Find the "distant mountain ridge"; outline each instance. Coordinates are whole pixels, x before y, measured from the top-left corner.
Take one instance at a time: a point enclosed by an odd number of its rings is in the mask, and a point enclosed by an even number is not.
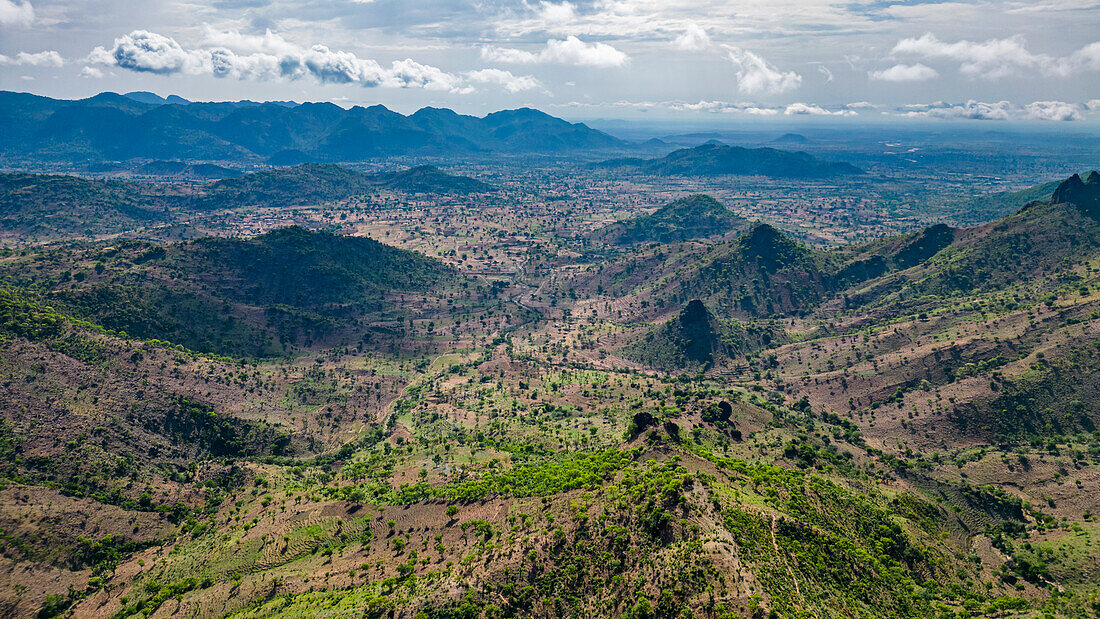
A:
[[[345,109],[330,103],[250,102],[189,102],[179,97],[164,99],[152,93],[138,92],[122,95],[107,92],[82,100],[59,100],[30,94],[0,91],[0,156],[17,159],[68,161],[152,159],[195,161],[227,161],[291,163],[357,161],[386,156],[488,153],[549,153],[622,148],[626,143],[605,133],[528,108],[500,111],[481,117],[462,115],[448,109],[424,108],[407,117],[380,105]]]
[[[649,160],[634,158],[608,160],[597,165],[604,168],[631,168],[641,172],[660,175],[712,176],[724,175],[748,175],[784,178],[828,178],[863,174],[862,170],[848,163],[824,161],[803,152],[793,152],[767,148],[749,148],[729,146],[713,140],[697,147],[679,149],[661,158]]]

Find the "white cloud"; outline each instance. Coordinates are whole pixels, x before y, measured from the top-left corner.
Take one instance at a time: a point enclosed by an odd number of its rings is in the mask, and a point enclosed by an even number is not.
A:
[[[872,71],[868,73],[869,79],[874,80],[894,82],[909,82],[924,81],[938,77],[939,73],[934,69],[923,64],[918,63],[913,65],[899,64],[895,65],[887,69],[876,71]]]
[[[540,19],[550,23],[558,24],[570,22],[575,18],[575,8],[573,4],[567,1],[560,4],[556,4],[549,2],[543,1],[539,3],[539,9],[538,13]]]
[[[1058,101],[1037,101],[1025,106],[1025,110],[1027,118],[1035,120],[1070,121],[1081,120],[1083,116],[1079,105]]]
[[[850,3],[837,0],[773,0],[769,2],[731,2],[724,0],[573,0],[576,10],[571,21],[554,23],[542,18],[539,3],[525,0],[522,4],[534,10],[516,11],[510,5],[520,3],[480,2],[479,6],[500,7],[491,27],[502,37],[527,39],[540,34],[560,38],[571,34],[584,37],[630,38],[634,40],[675,40],[692,22],[704,29],[712,40],[736,40],[755,34],[777,37],[819,34],[826,31],[835,34],[864,30],[875,25],[875,21],[864,11],[853,11]]]
[[[963,104],[948,104],[940,102],[931,105],[926,109],[909,111],[903,115],[910,117],[926,117],[946,119],[1006,120],[1011,119],[1013,112],[1013,105],[1007,101],[994,102],[990,103],[971,100]]]
[[[33,7],[30,3],[25,0],[20,0],[17,2],[13,0],[0,0],[0,25],[6,26],[28,27],[35,21],[35,15]]]
[[[821,74],[825,77],[826,82],[832,82],[834,78],[832,71],[827,67],[823,65],[819,65],[818,69]]]
[[[207,41],[222,43],[219,47],[187,49],[171,38],[152,32],[137,30],[115,39],[112,49],[97,47],[87,56],[90,63],[116,66],[133,71],[163,74],[187,74],[244,79],[297,79],[311,77],[323,83],[356,84],[366,87],[419,88],[457,92],[469,92],[461,78],[433,66],[425,65],[410,59],[394,61],[388,68],[371,59],[360,58],[351,52],[333,50],[323,45],[315,45],[307,49],[296,46],[269,32],[260,38],[231,32],[214,35],[207,33]]]
[[[586,43],[574,36],[570,36],[563,40],[549,40],[544,48],[537,53],[518,49],[489,46],[481,48],[481,56],[486,60],[506,63],[523,64],[542,63],[565,64],[577,66],[608,67],[619,67],[629,62],[629,56],[610,45],[601,42]]]
[[[1100,111],[1100,99],[1092,99],[1085,103],[1085,107],[1091,111]]]
[[[800,86],[802,79],[800,75],[794,72],[782,72],[771,65],[758,55],[750,51],[731,46],[725,46],[727,50],[729,59],[737,66],[737,78],[739,90],[748,94],[778,94],[796,89]]]
[[[204,24],[203,29],[203,44],[208,47],[225,47],[240,53],[265,53],[277,55],[296,53],[301,48],[268,29],[263,35],[247,35],[235,30],[219,30]]]
[[[686,111],[696,111],[730,113],[743,113],[753,115],[761,115],[766,116],[779,114],[780,110],[776,108],[770,108],[748,103],[736,103],[721,101],[710,101],[702,100],[696,103],[672,103],[667,106],[671,109]]]
[[[741,103],[716,100],[701,100],[694,103],[676,100],[670,101],[637,101],[619,100],[617,101],[596,103],[575,101],[564,104],[551,104],[552,107],[583,108],[605,108],[628,109],[647,111],[658,109],[682,112],[694,112],[732,114],[746,114],[758,116],[770,116],[777,115],[783,112],[783,108],[767,107],[752,103]]]
[[[965,103],[953,104],[940,101],[929,104],[915,104],[903,106],[900,116],[915,118],[990,120],[1025,120],[1046,119],[1075,120],[1080,117],[1079,112],[1076,118],[1071,113],[1067,118],[1062,102],[1037,102],[1021,108],[1007,101],[985,102],[970,100]]]
[[[959,62],[959,70],[963,75],[988,79],[998,79],[1027,70],[1036,70],[1047,76],[1067,76],[1082,70],[1100,71],[1100,42],[1092,43],[1067,56],[1059,58],[1044,54],[1037,54],[1027,50],[1025,38],[1021,35],[1000,39],[990,39],[984,42],[976,42],[964,40],[953,43],[942,42],[930,32],[918,38],[908,38],[900,40],[890,53],[895,56],[907,55],[930,59],[941,59]]]
[[[461,79],[436,67],[418,63],[410,59],[393,62],[389,71],[384,71],[380,85],[388,87],[402,88],[417,87],[438,90],[461,90]]]
[[[207,57],[203,52],[196,50],[185,50],[172,38],[144,30],[136,30],[115,39],[113,47],[109,50],[102,47],[96,47],[89,56],[90,61],[102,64],[113,64],[128,70],[161,74],[171,74],[176,73],[199,74],[204,72]]]
[[[86,66],[81,69],[80,73],[80,77],[90,79],[99,79],[104,77],[105,73],[101,69],[94,67]]]
[[[18,65],[41,66],[49,66],[58,67],[63,66],[64,60],[58,52],[50,50],[35,53],[19,52],[14,58],[2,55],[0,55],[0,65]]]
[[[1094,42],[1075,52],[1062,62],[1061,70],[1065,72],[1070,73],[1076,70],[1085,70],[1100,71],[1100,42]]]
[[[486,46],[481,48],[480,53],[483,60],[512,64],[530,64],[542,61],[540,55],[529,51],[512,48],[505,48],[493,46]]]
[[[855,116],[859,114],[851,109],[845,109],[833,111],[828,110],[818,105],[798,102],[789,105],[783,110],[784,115],[815,115],[838,116]]]
[[[856,117],[859,111],[876,109],[881,106],[865,101],[854,102],[834,109],[811,103],[797,102],[784,106],[765,106],[753,103],[712,100],[689,102],[678,100],[654,101],[637,101],[620,100],[600,103],[574,101],[563,104],[551,104],[551,107],[607,109],[627,109],[647,112],[658,110],[673,112],[767,116],[783,115],[790,116]],[[1083,117],[1082,108],[1091,104],[1078,105],[1056,101],[1039,101],[1023,106],[1018,106],[1007,101],[987,102],[972,100],[963,103],[950,103],[942,101],[906,105],[890,113],[904,118],[954,120],[962,119],[983,120],[1045,120],[1068,121],[1079,120]],[[1100,99],[1090,103],[1100,110]]]
[[[900,40],[891,51],[895,55],[909,55],[921,57],[953,60],[961,63],[960,70],[964,75],[994,79],[1007,76],[1019,69],[1035,67],[1043,63],[1043,59],[1027,50],[1022,35],[1003,39],[991,39],[981,43],[964,40],[953,43],[942,42],[933,34],[927,33],[919,38],[908,38]]]
[[[684,31],[674,41],[674,45],[679,49],[687,51],[700,51],[709,47],[711,43],[710,37],[704,29],[694,22],[688,24]]]
[[[542,88],[542,84],[535,78],[529,75],[516,76],[509,71],[489,68],[465,73],[465,77],[469,82],[488,84],[495,84],[500,86],[510,93],[514,93]]]

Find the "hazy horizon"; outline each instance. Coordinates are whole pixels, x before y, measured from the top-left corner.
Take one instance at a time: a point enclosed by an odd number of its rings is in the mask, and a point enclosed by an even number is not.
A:
[[[188,99],[329,101],[345,106],[380,103],[401,112],[433,105],[471,114],[528,106],[567,118],[755,119],[774,118],[953,120],[1084,122],[1100,120],[1100,36],[1100,4],[1090,0],[1050,3],[1004,2],[842,2],[835,0],[757,4],[744,2],[655,2],[651,0],[468,3],[452,0],[405,4],[387,0],[289,3],[272,0],[226,0],[194,3],[152,2],[136,8],[120,1],[84,5],[48,0],[0,0],[0,88],[74,99],[99,91],[176,93]]]

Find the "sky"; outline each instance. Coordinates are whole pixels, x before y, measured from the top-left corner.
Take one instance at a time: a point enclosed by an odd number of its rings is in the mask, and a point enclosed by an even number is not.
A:
[[[977,1],[865,0],[219,0],[202,1],[66,0],[0,0],[0,89],[77,99],[103,91],[148,91],[195,100],[267,100],[330,101],[343,106],[382,104],[405,114],[430,105],[475,114],[527,106],[570,118],[731,119],[781,118],[994,121],[1062,123],[1100,121],[1100,0]]]

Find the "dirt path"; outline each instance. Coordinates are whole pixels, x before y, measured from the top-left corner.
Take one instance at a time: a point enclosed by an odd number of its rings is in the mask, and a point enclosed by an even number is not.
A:
[[[773,548],[778,556],[782,559],[786,567],[794,585],[796,592],[801,599],[802,596],[797,579],[793,569],[787,561],[785,556],[781,551],[777,543],[776,538],[777,519],[774,513],[771,517],[771,533]]]

